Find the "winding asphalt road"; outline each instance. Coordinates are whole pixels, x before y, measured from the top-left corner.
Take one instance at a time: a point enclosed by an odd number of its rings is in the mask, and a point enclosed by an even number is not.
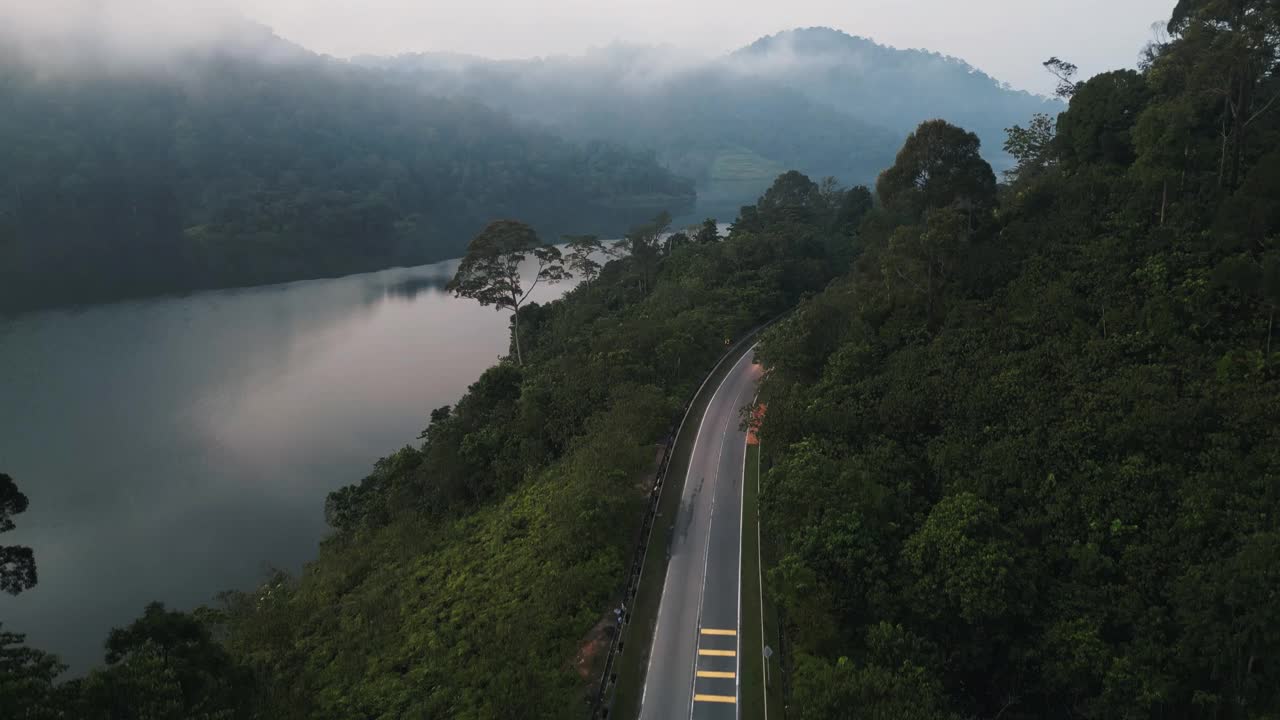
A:
[[[747,436],[741,427],[740,409],[753,400],[762,368],[753,363],[754,347],[739,359],[716,390],[700,422],[678,513],[669,528],[669,560],[639,715],[642,720],[736,719],[738,715],[742,491]]]

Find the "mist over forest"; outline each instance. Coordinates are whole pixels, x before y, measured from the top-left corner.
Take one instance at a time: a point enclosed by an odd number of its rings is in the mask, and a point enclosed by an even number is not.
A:
[[[0,625],[0,715],[18,720],[265,720],[762,717],[808,720],[1274,720],[1280,716],[1280,6],[1275,0],[1177,0],[1129,65],[1086,74],[1065,54],[1042,63],[1057,82],[1054,99],[1019,91],[954,56],[893,48],[827,27],[779,31],[730,52],[617,43],[583,53],[514,61],[433,52],[343,59],[315,53],[208,0],[189,7],[149,0],[0,2],[0,370],[0,395],[17,407],[0,431],[0,501],[0,590],[36,604],[126,597],[141,613],[104,632],[99,665],[71,670],[38,629]],[[204,591],[223,580],[212,566],[134,543],[104,563],[83,547],[129,534],[160,545],[189,533],[221,560],[263,562],[296,515],[259,515],[278,474],[310,504],[309,562],[221,584],[203,603],[110,576],[125,565]],[[20,312],[53,306],[347,274],[444,258],[456,263],[246,293],[225,313],[222,293],[113,305],[108,313]],[[405,403],[383,457],[336,465],[394,405]],[[1100,34],[1123,15],[1100,4],[1067,8]],[[967,3],[956,29],[1004,45],[1020,41],[970,17]],[[1044,22],[1044,4],[998,3],[1008,24]],[[221,483],[227,519],[196,529]],[[450,355],[480,335],[503,346]],[[139,515],[155,515],[165,531],[143,536]],[[40,605],[44,627],[72,619]]]
[[[57,36],[65,42],[31,50],[15,40],[0,48],[0,101],[8,110],[0,121],[0,162],[8,171],[0,182],[0,311],[205,288],[264,284],[430,262],[459,255],[472,234],[494,217],[523,216],[552,238],[569,232],[613,234],[663,209],[687,212],[695,201],[692,182],[675,176],[644,153],[601,142],[571,143],[467,98],[443,98],[407,90],[378,72],[307,52],[250,23],[199,42],[117,52],[117,40],[79,42],[77,32]]]
[[[0,162],[9,170],[0,186],[0,311],[219,287],[263,284],[422,263],[459,255],[472,235],[493,217],[523,217],[552,239],[564,234],[616,234],[664,209],[685,223],[716,216],[727,221],[786,168],[866,183],[893,160],[893,149],[919,120],[945,115],[971,119],[996,167],[1009,165],[1000,147],[1003,129],[1060,103],[1007,88],[961,61],[921,51],[900,51],[823,28],[779,33],[729,55],[707,58],[690,48],[611,46],[580,55],[511,62],[434,54],[343,60],[315,54],[211,3],[177,9],[145,0],[95,6],[61,0],[45,6],[8,4],[0,10],[0,101],[10,110],[0,121]]]
[[[400,72],[410,84],[440,95],[470,97],[510,112],[515,117],[543,124],[575,140],[604,139],[656,151],[659,161],[680,175],[697,180],[703,206],[730,212],[759,194],[784,169],[798,169],[814,177],[836,176],[847,182],[871,182],[893,159],[894,148],[923,120],[948,117],[975,131],[983,141],[984,154],[999,170],[1009,167],[1012,159],[1002,150],[1005,130],[1039,112],[1058,113],[1064,108],[1059,100],[1012,89],[960,59],[922,50],[899,50],[828,28],[817,27],[780,32],[724,56],[703,57],[690,48],[611,45],[577,56],[495,61],[455,54],[417,54],[391,58],[359,57],[353,62]]]

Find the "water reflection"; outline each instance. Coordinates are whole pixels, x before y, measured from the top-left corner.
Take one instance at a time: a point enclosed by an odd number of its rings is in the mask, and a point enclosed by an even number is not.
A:
[[[32,644],[60,653],[77,671],[99,662],[107,628],[130,621],[153,598],[184,608],[208,601],[218,590],[251,585],[272,565],[295,569],[312,556],[324,529],[322,511],[324,493],[366,475],[373,460],[414,439],[433,407],[453,403],[480,371],[506,352],[508,314],[449,296],[443,289],[458,261],[349,277],[35,314],[0,320],[0,469],[14,476],[33,504],[3,540],[35,547],[40,585],[16,598],[0,596],[0,619],[7,629],[29,633]],[[534,300],[551,300],[570,286],[538,287]]]
[[[446,287],[452,276],[452,273],[439,275],[424,275],[411,277],[385,287],[385,295],[399,299],[412,300],[424,292],[442,293],[446,291]]]

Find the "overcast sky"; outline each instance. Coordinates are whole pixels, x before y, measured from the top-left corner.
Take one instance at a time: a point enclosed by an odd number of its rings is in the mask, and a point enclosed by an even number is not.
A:
[[[961,58],[1013,86],[1047,94],[1054,84],[1040,64],[1053,54],[1079,64],[1083,77],[1111,69],[1133,66],[1142,47],[1152,36],[1151,24],[1166,21],[1176,0],[1081,0],[1071,3],[1042,0],[579,0],[0,0],[0,33],[15,31],[37,49],[47,44],[39,34],[53,28],[80,27],[105,36],[119,48],[146,51],[187,44],[210,37],[211,19],[231,11],[272,27],[283,36],[316,51],[338,56],[448,50],[502,59],[573,53],[614,43],[669,44],[714,55],[743,46],[761,36],[796,27],[825,25],[901,48],[925,48]]]
[[[1152,22],[1167,21],[1176,0],[1080,0],[1070,3],[1039,0],[629,0],[286,0],[233,0],[245,14],[275,28],[280,34],[314,50],[340,56],[364,53],[386,54],[413,51],[451,51],[506,58],[575,53],[617,41],[648,44],[696,45],[709,52],[727,51],[779,30],[823,24],[900,48],[926,48],[962,58],[1002,80],[1036,92],[1049,92],[1054,85],[1039,63],[1055,54],[1079,64],[1083,75],[1135,64],[1140,48],[1150,39]]]

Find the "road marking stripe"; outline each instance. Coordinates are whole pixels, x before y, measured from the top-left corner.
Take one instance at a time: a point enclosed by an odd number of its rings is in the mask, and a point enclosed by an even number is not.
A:
[[[696,672],[696,676],[702,678],[720,678],[731,679],[736,678],[736,673],[731,671],[708,671],[700,670]]]
[[[704,543],[704,550],[702,578],[699,594],[697,618],[698,625],[701,626],[711,542],[711,532],[715,517],[720,462],[723,456],[723,435],[727,430],[730,420],[726,419],[725,426],[721,433],[720,449],[717,458],[715,474],[712,483],[710,502],[710,513],[707,519],[707,528]],[[705,411],[704,420],[710,413],[715,401],[715,397],[729,379],[729,374],[713,396]],[[705,651],[701,646],[701,635],[694,639],[698,655],[718,654],[714,651]],[[697,697],[696,690],[697,675],[691,682],[691,690],[695,692],[695,702]],[[693,720],[695,703],[691,703],[689,707],[690,711],[689,718]],[[740,358],[729,371],[730,375],[741,361]],[[690,468],[692,468],[694,455],[690,455]],[[696,440],[694,453],[696,454]]]
[[[662,569],[663,587],[659,602],[657,614],[654,621],[654,630],[651,638],[648,662],[646,666],[640,704],[640,712],[643,717],[647,698],[648,681],[653,677],[653,666],[658,654],[653,651],[657,645],[665,601],[668,596],[667,590],[672,579],[670,571],[670,557]],[[691,452],[685,468],[685,478],[681,491],[681,501],[689,488],[689,477],[692,467],[692,460],[696,456],[702,430],[705,424],[708,413],[716,397],[727,382],[734,369],[741,361],[741,355],[730,367],[730,369],[715,387],[699,422]],[[698,399],[706,388],[722,365],[731,357],[733,347],[719,359],[697,389],[680,423],[673,441],[673,450]],[[757,340],[746,352],[752,351],[759,344]],[[701,614],[701,605],[702,601],[700,596],[699,601],[699,618]],[[677,507],[675,520],[679,520],[679,507]],[[642,582],[643,580],[643,561],[642,563]],[[704,585],[705,583],[705,565],[704,567]],[[668,492],[664,486],[663,493]]]
[[[765,681],[762,685],[764,720],[768,720],[769,658],[764,656],[764,651],[767,637],[765,631],[763,595],[762,562],[762,539],[760,524],[760,513],[759,504],[762,482],[760,465],[763,449],[760,445],[757,452],[757,480],[756,503],[757,515],[755,519],[757,530],[757,560],[760,621],[761,654],[763,661],[765,673]],[[744,486],[745,484],[745,454],[744,456]]]
[[[721,695],[695,694],[694,697],[694,702],[710,702],[717,703],[736,704],[736,696]]]
[[[725,421],[724,426],[720,432],[721,438],[719,453],[717,457],[715,474],[712,485],[710,515],[708,519],[703,561],[702,579],[699,593],[697,622],[700,627],[703,617],[703,605],[707,580],[707,573],[712,526],[715,522],[716,500],[719,483],[719,471],[722,461],[725,444],[724,440],[733,417],[732,413]],[[707,419],[720,391],[728,382],[733,373],[759,344],[755,343],[735,363],[713,395],[704,413],[703,425]],[[724,656],[736,657],[736,651],[704,651],[701,647],[701,637],[697,635],[695,644],[699,655]],[[737,408],[742,394],[741,389],[731,402],[732,407]],[[695,444],[689,467],[692,469],[693,458],[697,453],[697,439],[695,436]],[[694,704],[690,703],[689,719],[693,720]],[[696,687],[696,675],[691,684],[691,691]],[[732,702],[736,704],[736,686]],[[740,534],[739,529],[739,553],[741,553]],[[741,590],[739,581],[739,595]],[[702,428],[700,423],[699,434]]]
[[[736,630],[717,629],[703,628],[700,633],[704,635],[725,636],[736,636],[737,634]]]

